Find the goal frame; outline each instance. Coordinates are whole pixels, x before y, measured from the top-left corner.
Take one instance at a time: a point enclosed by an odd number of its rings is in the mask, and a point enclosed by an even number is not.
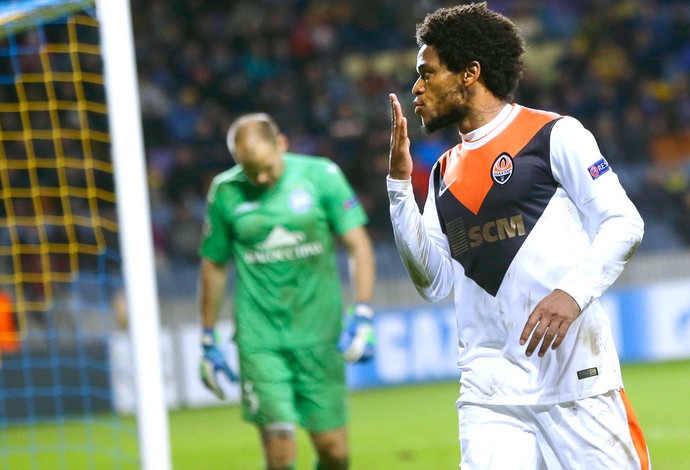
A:
[[[139,451],[142,469],[169,470],[171,465],[169,430],[163,380],[160,340],[160,320],[155,271],[150,209],[136,67],[134,42],[130,4],[128,0],[95,0],[100,29],[102,51],[117,204],[117,209],[129,328],[134,357],[137,406],[136,411],[138,427]]]
[[[130,0],[26,0],[6,5],[0,18],[0,25],[12,32],[29,30],[36,26],[38,21],[45,23],[71,15],[94,6],[99,26],[99,34],[107,108],[111,158],[115,188],[120,254],[135,380],[136,412],[139,462],[140,467],[147,470],[167,470],[172,469],[169,432],[162,368],[160,320],[155,268],[152,230],[137,76]]]

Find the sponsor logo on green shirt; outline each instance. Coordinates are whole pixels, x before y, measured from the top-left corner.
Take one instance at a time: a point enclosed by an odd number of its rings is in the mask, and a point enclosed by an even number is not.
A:
[[[256,245],[259,250],[251,251],[247,251],[244,255],[244,259],[247,264],[262,264],[303,259],[308,257],[321,255],[324,251],[323,245],[319,242],[313,242],[305,243],[306,235],[302,232],[293,232],[288,230],[282,226],[275,226],[264,241]]]

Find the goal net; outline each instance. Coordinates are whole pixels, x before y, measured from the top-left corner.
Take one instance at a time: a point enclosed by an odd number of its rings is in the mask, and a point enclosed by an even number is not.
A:
[[[127,329],[126,273],[120,244],[122,239],[116,167],[110,130],[113,116],[109,110],[105,76],[107,61],[101,46],[102,32],[93,0],[23,0],[0,5],[0,468],[137,468],[150,466],[140,447],[145,439],[145,415],[123,416],[115,408],[108,338],[117,330]]]

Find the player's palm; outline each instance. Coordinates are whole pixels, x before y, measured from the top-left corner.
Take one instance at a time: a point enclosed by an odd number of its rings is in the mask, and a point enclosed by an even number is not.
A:
[[[391,135],[389,161],[389,175],[394,179],[405,180],[411,177],[413,166],[412,158],[410,152],[410,141],[407,126],[407,120],[403,115],[401,105],[396,95],[391,93],[389,97],[391,104]]]

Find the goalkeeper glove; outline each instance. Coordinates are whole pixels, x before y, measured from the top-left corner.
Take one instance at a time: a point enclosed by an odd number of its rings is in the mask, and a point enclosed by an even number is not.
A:
[[[338,344],[339,349],[343,354],[344,359],[348,362],[355,363],[361,363],[366,362],[372,358],[374,354],[375,338],[374,330],[372,324],[373,310],[371,306],[365,303],[358,303],[347,309],[344,319],[344,328],[340,336]]]
[[[217,380],[218,372],[224,373],[230,381],[235,382],[239,379],[229,366],[223,354],[217,346],[217,335],[215,330],[204,328],[202,335],[202,341],[203,355],[200,365],[200,377],[205,386],[220,399],[224,399],[224,393]]]

